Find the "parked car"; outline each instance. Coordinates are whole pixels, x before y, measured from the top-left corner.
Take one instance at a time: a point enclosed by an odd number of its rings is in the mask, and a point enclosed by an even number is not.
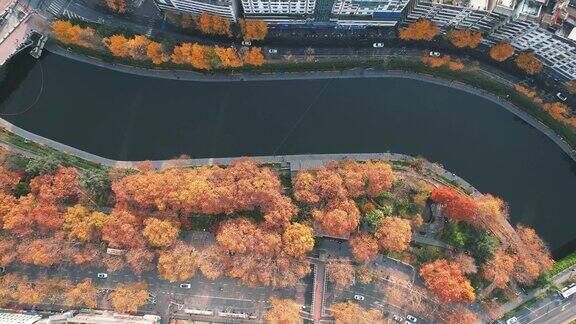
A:
[[[357,300],[362,301],[366,298],[364,296],[360,295],[354,295],[354,299]]]
[[[384,46],[384,44],[382,43],[373,43],[373,47],[376,48],[383,48]]]
[[[513,317],[509,319],[505,322],[508,324],[513,324],[518,322],[518,319],[515,317]]]
[[[411,322],[414,323],[418,322],[417,321],[417,318],[411,315],[407,315],[406,319]]]
[[[278,50],[277,52],[277,49],[270,49],[267,51],[271,54],[277,54]]]
[[[564,102],[565,101],[567,100],[567,97],[560,92],[559,91],[556,95],[557,98]]]
[[[429,56],[434,57],[440,57],[441,55],[441,53],[437,51],[430,51],[429,54]]]
[[[403,318],[401,316],[397,315],[393,315],[393,319],[398,322],[402,322],[403,320]]]
[[[107,273],[98,273],[97,276],[98,278],[103,279],[104,279],[108,277]]]
[[[190,289],[191,288],[191,284],[185,283],[181,284],[180,283],[180,288],[186,289]]]
[[[251,46],[251,41],[242,41],[241,45],[242,44],[244,46]]]

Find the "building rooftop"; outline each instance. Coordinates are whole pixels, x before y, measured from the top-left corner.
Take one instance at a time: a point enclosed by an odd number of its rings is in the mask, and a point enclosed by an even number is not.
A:
[[[114,312],[94,310],[89,313],[81,313],[68,320],[67,324],[68,323],[95,324],[160,324],[160,317],[153,315],[149,315],[137,316],[125,314],[119,314]]]
[[[19,313],[8,311],[0,310],[0,324],[31,324],[35,323],[41,319],[41,316],[37,315],[27,314],[23,313]]]

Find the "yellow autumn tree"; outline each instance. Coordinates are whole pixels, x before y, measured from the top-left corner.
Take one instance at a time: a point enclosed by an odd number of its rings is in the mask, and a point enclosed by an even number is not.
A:
[[[170,58],[169,57],[166,53],[161,43],[155,42],[151,41],[153,42],[150,42],[147,48],[147,57],[155,64],[159,64],[167,62]]]
[[[499,62],[502,62],[509,58],[514,54],[515,50],[513,46],[507,43],[502,42],[491,47],[489,54],[492,59]]]
[[[244,64],[235,48],[231,47],[227,48],[223,48],[218,46],[216,46],[214,50],[220,61],[223,67],[239,67]]]
[[[524,52],[519,54],[516,60],[516,65],[525,72],[530,75],[534,75],[540,72],[543,66],[543,64],[540,60],[535,57],[534,53],[530,52]]]
[[[148,297],[148,293],[146,284],[142,283],[131,283],[129,284],[119,284],[113,292],[109,296],[111,300],[114,310],[120,313],[136,313],[138,310],[138,308],[146,304]]]
[[[405,28],[401,28],[399,31],[399,35],[402,40],[431,40],[437,35],[439,30],[436,25],[429,20],[419,20],[409,25]]]
[[[240,19],[239,24],[244,40],[250,41],[255,40],[263,40],[266,36],[268,32],[268,28],[266,22],[262,20],[248,20]]]
[[[106,4],[109,9],[114,12],[120,13],[122,14],[126,12],[126,4],[125,0],[106,0]]]
[[[260,66],[264,64],[265,63],[265,59],[260,48],[258,47],[251,47],[244,57],[244,62],[248,64],[256,66]]]
[[[130,54],[130,47],[128,39],[122,35],[114,35],[103,39],[104,45],[108,48],[113,55],[119,57],[128,57]]]
[[[480,43],[482,39],[481,33],[472,31],[468,29],[452,29],[448,31],[447,36],[448,40],[457,48],[463,48],[467,47],[472,48],[476,48]]]
[[[171,282],[188,280],[194,276],[198,266],[198,255],[193,246],[182,242],[179,242],[170,249],[161,252],[158,261],[157,268],[159,273],[162,278]]]
[[[68,21],[61,20],[57,20],[52,23],[52,31],[57,39],[61,42],[65,44],[69,44],[92,48],[96,42],[96,38],[95,33],[93,29],[89,27],[83,28],[78,25],[74,25]]]
[[[212,50],[209,46],[205,46],[194,43],[184,43],[180,45],[175,47],[171,58],[174,63],[181,64],[189,64],[196,68],[201,69],[211,69]]]
[[[179,223],[173,221],[167,220],[162,220],[155,218],[149,218],[144,221],[145,226],[143,231],[143,235],[148,241],[151,246],[158,247],[166,247],[174,243],[177,238],[179,234]]]
[[[280,299],[273,296],[270,301],[272,307],[265,312],[264,317],[267,321],[267,323],[274,324],[298,324],[301,322],[300,317],[300,306],[294,300],[288,299]]]
[[[228,36],[232,36],[231,27],[231,21],[217,15],[213,15],[205,12],[200,15],[198,22],[198,27],[200,31],[206,34],[214,34]]]

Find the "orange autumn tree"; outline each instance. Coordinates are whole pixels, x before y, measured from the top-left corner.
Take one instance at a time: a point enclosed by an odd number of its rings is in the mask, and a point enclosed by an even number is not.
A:
[[[402,40],[431,40],[437,35],[439,31],[436,25],[429,20],[419,20],[413,23],[412,23],[405,28],[401,28],[399,31],[399,35]]]
[[[565,84],[566,87],[569,93],[574,94],[576,94],[576,79],[572,79],[574,80],[567,81]]]
[[[84,279],[83,281],[78,283],[71,289],[65,293],[65,298],[64,305],[72,307],[78,307],[83,306],[91,308],[97,308],[98,288],[92,283],[91,279]]]
[[[475,298],[474,290],[469,280],[464,275],[457,263],[451,263],[444,259],[440,259],[431,263],[428,263],[422,266],[420,270],[420,274],[423,278],[427,288],[434,292],[439,299],[444,302],[460,303],[463,302],[472,302]]]
[[[268,32],[267,22],[260,20],[254,20],[250,19],[250,20],[239,19],[239,24],[244,40],[250,41],[255,40],[263,40],[266,36]]]
[[[326,266],[326,271],[328,280],[334,284],[338,288],[342,289],[351,287],[355,281],[355,268],[347,258],[343,258],[341,259],[335,259],[329,260]]]
[[[65,44],[69,44],[76,45],[84,47],[92,47],[96,44],[95,33],[93,29],[89,27],[83,28],[78,25],[74,25],[68,21],[61,20],[57,20],[52,23],[52,31],[56,37],[59,41]]]
[[[220,61],[223,67],[240,67],[244,64],[235,48],[231,47],[227,48],[223,48],[218,46],[216,46],[214,50]]]
[[[73,201],[77,199],[81,192],[82,188],[80,183],[78,171],[72,167],[59,167],[54,175],[48,174],[42,174],[33,178],[30,182],[31,193],[34,194],[37,200],[52,203],[61,203]]]
[[[197,259],[198,259],[198,255],[193,246],[183,242],[179,242],[170,249],[162,251],[158,260],[157,268],[161,278],[171,282],[188,280],[195,275],[198,264]]]
[[[262,53],[261,48],[257,47],[251,47],[246,54],[245,54],[243,58],[245,63],[250,65],[259,66],[263,65],[265,63],[265,59]]]
[[[312,215],[317,223],[328,235],[336,237],[347,237],[354,230],[358,227],[361,215],[354,201],[350,199],[337,199],[329,202],[324,208],[313,210]]]
[[[367,310],[357,304],[350,301],[346,301],[332,305],[330,309],[334,315],[336,324],[347,324],[351,323],[358,324],[370,324],[383,322],[383,315],[381,311],[377,309]]]
[[[489,54],[492,59],[499,62],[502,62],[509,58],[514,54],[515,50],[513,46],[507,43],[501,42],[491,47],[490,50]]]
[[[144,238],[141,233],[140,229],[141,225],[140,221],[130,212],[123,210],[114,210],[106,219],[102,231],[102,240],[108,242],[108,246],[111,248],[140,248],[144,246]]]
[[[469,222],[473,222],[478,208],[476,202],[472,198],[461,193],[452,188],[443,186],[443,187],[434,188],[431,194],[431,199],[435,202],[444,205],[443,211],[445,215],[453,219],[465,221]]]
[[[535,57],[534,53],[530,52],[524,52],[520,53],[516,59],[516,65],[525,72],[530,75],[534,75],[540,72],[543,66],[543,64],[540,60]]]
[[[409,220],[397,217],[384,217],[381,222],[380,225],[375,234],[375,236],[381,248],[390,252],[401,252],[407,249],[412,237],[412,232],[411,225]]]
[[[138,308],[146,304],[148,299],[148,292],[146,284],[142,283],[138,283],[122,284],[122,283],[117,285],[116,289],[109,295],[114,310],[120,313],[138,313]]]
[[[211,59],[213,55],[213,51],[209,46],[205,46],[194,43],[195,44],[188,43],[184,43],[175,47],[171,58],[174,63],[181,64],[188,64],[198,69],[212,69],[212,64]]]
[[[208,34],[212,34],[228,36],[232,36],[231,27],[231,21],[228,20],[222,17],[217,15],[213,15],[205,12],[200,15],[198,22],[198,27],[202,33]]]
[[[531,285],[544,273],[550,270],[554,263],[549,251],[543,240],[539,237],[534,229],[521,225],[517,225],[516,230],[523,244],[518,249],[514,273],[514,277],[517,282],[526,285]]]
[[[5,167],[0,165],[0,192],[3,192],[7,194],[12,192],[20,181],[22,177],[22,176],[15,172],[7,170]]]
[[[157,219],[158,218],[149,218],[144,221],[145,226],[143,230],[143,236],[147,239],[149,244],[154,247],[165,247],[169,246],[177,240],[179,233],[179,223],[174,221]]]
[[[491,282],[495,287],[502,288],[506,287],[514,270],[516,260],[517,260],[516,256],[512,255],[501,249],[495,253],[493,258],[484,264],[482,268],[482,274],[483,278]]]
[[[298,324],[301,322],[300,315],[300,305],[291,299],[281,299],[274,297],[270,298],[271,307],[265,312],[264,317],[267,321],[267,323],[276,324]]]
[[[467,47],[472,48],[476,48],[480,43],[482,39],[482,33],[472,31],[468,29],[452,29],[447,32],[447,38],[455,47],[459,48],[463,48]]]
[[[359,262],[365,262],[374,259],[378,255],[379,249],[378,241],[369,233],[364,232],[359,234],[355,235],[350,238],[349,243],[353,255],[355,259]]]
[[[460,306],[456,308],[448,311],[444,314],[443,319],[443,323],[448,324],[476,324],[481,322],[477,314],[473,312],[466,308]]]
[[[109,9],[114,12],[117,12],[122,14],[126,12],[126,5],[125,0],[106,0],[106,4]]]

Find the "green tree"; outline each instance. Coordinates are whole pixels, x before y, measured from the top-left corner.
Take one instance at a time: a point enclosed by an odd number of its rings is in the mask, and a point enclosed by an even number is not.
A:
[[[449,244],[457,248],[462,248],[466,245],[467,241],[467,234],[463,233],[458,222],[456,221],[450,221],[445,227],[441,234],[441,238]]]
[[[54,154],[48,154],[50,155],[43,156],[36,160],[30,160],[27,166],[25,171],[30,177],[34,177],[41,174],[55,174],[58,167],[62,164]]]
[[[499,245],[499,240],[485,230],[478,230],[478,231],[473,240],[465,247],[471,251],[473,256],[478,260],[478,264],[483,264],[488,260],[492,259]]]
[[[102,204],[106,202],[107,197],[111,194],[111,182],[107,171],[102,169],[90,169],[83,172],[81,176],[81,181],[82,185],[90,191],[95,198],[98,204]]]
[[[385,216],[382,210],[376,209],[375,209],[366,213],[364,216],[365,221],[373,228],[378,228],[379,225],[383,217]]]

